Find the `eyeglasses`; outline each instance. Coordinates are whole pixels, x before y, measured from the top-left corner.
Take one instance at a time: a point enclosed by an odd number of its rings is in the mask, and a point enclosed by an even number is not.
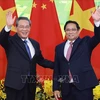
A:
[[[70,32],[70,31],[74,32],[78,30],[75,28],[71,28],[73,29],[66,29],[65,32]]]
[[[31,27],[29,25],[23,26],[24,25],[19,25],[18,28],[22,29],[26,28],[24,29],[29,29]]]

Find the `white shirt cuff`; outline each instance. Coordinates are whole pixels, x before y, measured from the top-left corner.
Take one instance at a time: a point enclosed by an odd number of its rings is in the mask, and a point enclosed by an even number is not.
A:
[[[8,28],[6,24],[5,28],[4,28],[6,32],[9,32],[11,29]]]
[[[94,20],[94,23],[97,28],[98,27],[100,26],[100,21],[95,22]]]

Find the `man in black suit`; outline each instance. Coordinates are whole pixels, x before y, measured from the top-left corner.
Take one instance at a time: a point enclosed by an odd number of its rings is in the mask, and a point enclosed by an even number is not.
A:
[[[41,53],[41,52],[40,48],[39,43],[32,39],[28,37],[30,30],[31,24],[30,20],[26,17],[19,17],[16,21],[16,27],[17,33],[13,36],[9,36],[11,28],[15,20],[15,16],[13,19],[11,12],[8,12],[6,18],[6,22],[7,24],[3,29],[0,34],[0,42],[1,46],[5,49],[5,51],[7,58],[8,61],[7,66],[7,71],[5,79],[5,86],[7,97],[7,99],[5,100],[35,100],[36,81],[36,63],[38,63],[40,65],[46,67],[44,68],[49,68],[53,69],[54,62],[44,59]]]
[[[87,36],[83,38],[79,38],[80,30],[80,28],[77,22],[75,21],[68,21],[65,23],[64,30],[66,34],[68,40],[58,45],[55,50],[55,62],[53,78],[53,87],[54,95],[56,100],[59,100],[60,95],[60,91],[61,89],[62,100],[93,100],[93,94],[92,90],[98,83],[98,81],[95,74],[91,64],[90,57],[91,59],[91,54],[94,48],[99,44],[100,40],[100,8],[98,8],[92,15],[92,16],[94,20],[96,25],[94,28],[94,33],[95,33],[93,37],[91,37]]]

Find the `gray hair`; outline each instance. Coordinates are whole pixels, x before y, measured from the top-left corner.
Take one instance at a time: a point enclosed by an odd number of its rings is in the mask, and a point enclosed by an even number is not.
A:
[[[21,20],[27,20],[28,21],[30,26],[31,26],[31,21],[26,17],[19,17],[16,21],[16,28],[18,26],[18,22]]]

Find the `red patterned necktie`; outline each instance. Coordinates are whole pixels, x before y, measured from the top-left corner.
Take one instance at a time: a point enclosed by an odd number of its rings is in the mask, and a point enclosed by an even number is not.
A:
[[[69,43],[70,45],[67,52],[66,59],[69,61],[71,55],[72,49],[72,47],[73,43],[71,42]],[[72,75],[69,69],[69,75],[70,81],[72,79]]]

